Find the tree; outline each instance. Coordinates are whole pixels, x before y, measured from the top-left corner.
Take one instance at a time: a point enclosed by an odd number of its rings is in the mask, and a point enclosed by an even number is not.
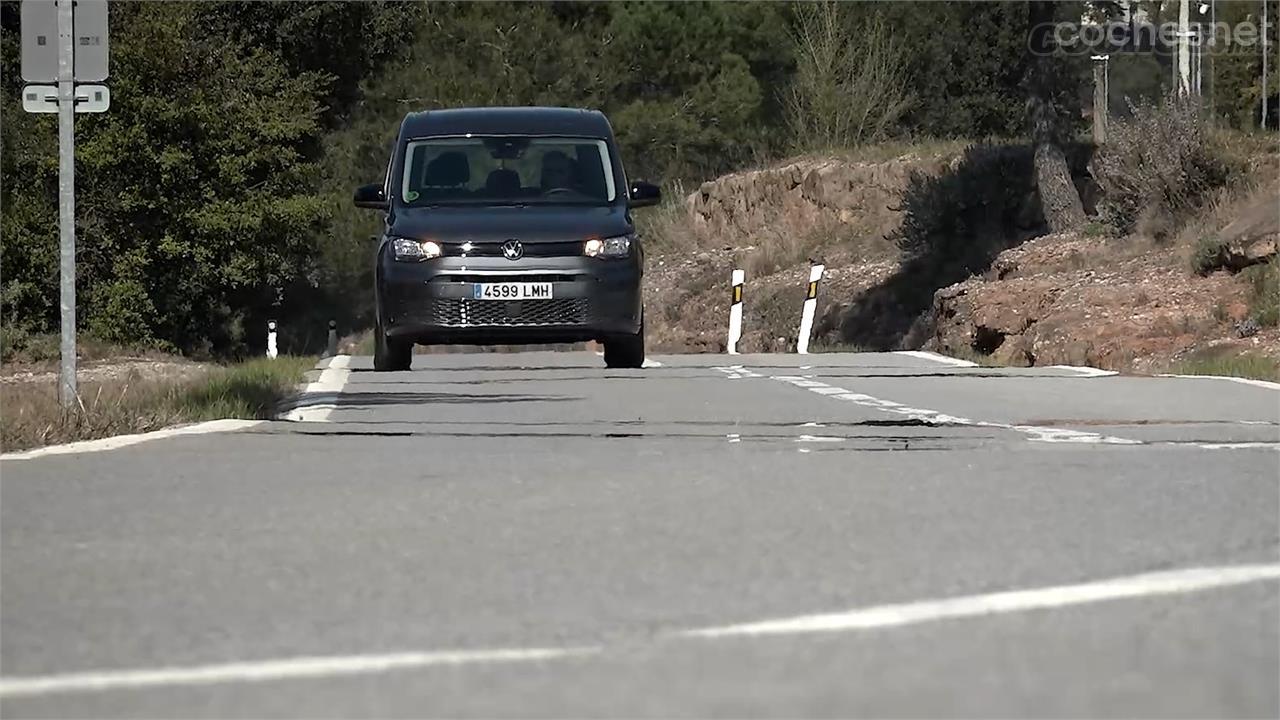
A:
[[[839,3],[829,2],[802,5],[797,11],[793,39],[797,61],[796,73],[787,98],[787,122],[798,149],[814,150],[855,147],[882,139],[894,129],[910,102],[903,55],[879,15],[872,15],[863,31],[857,32]]]
[[[1059,110],[1060,96],[1066,88],[1058,63],[1053,56],[1052,28],[1057,3],[1051,0],[1032,0],[1030,4],[1027,73],[1027,117],[1033,147],[1036,183],[1045,219],[1052,232],[1064,232],[1084,225],[1085,215],[1079,192],[1073,182],[1063,149],[1064,133]]]

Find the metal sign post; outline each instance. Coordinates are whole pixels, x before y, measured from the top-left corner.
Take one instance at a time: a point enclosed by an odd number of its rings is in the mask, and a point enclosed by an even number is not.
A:
[[[58,4],[58,34],[59,166],[61,360],[60,371],[59,396],[63,408],[71,407],[77,400],[76,355],[76,271],[75,242],[74,149],[74,34],[72,1],[61,0]]]
[[[21,8],[21,54],[22,76],[27,82],[57,84],[27,85],[23,90],[23,108],[28,112],[57,112],[59,145],[60,302],[61,324],[59,396],[63,408],[73,407],[78,401],[76,375],[76,270],[74,168],[74,115],[78,112],[104,112],[109,105],[109,90],[103,85],[76,85],[77,81],[101,82],[108,76],[108,10],[106,0],[23,0]]]

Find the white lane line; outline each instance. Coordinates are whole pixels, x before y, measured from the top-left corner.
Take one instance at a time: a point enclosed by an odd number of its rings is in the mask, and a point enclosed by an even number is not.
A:
[[[1088,366],[1055,365],[1045,366],[1046,367],[1056,369],[1072,371],[1084,377],[1102,377],[1118,375],[1118,371],[1105,370]]]
[[[1076,430],[1011,424],[977,420],[952,415],[929,409],[908,407],[894,401],[877,398],[804,378],[792,376],[772,376],[777,380],[801,387],[818,394],[852,402],[858,405],[905,416],[909,418],[933,424],[989,427],[1016,431],[1026,435],[1035,441],[1055,443],[1092,443],[1133,445],[1142,444],[1141,441]]]
[[[976,367],[977,363],[927,351],[894,351],[895,354],[919,358],[957,367]]]
[[[293,408],[282,415],[280,419],[302,422],[326,422],[332,410],[336,408],[337,400],[350,376],[349,364],[352,358],[348,355],[339,355],[331,358],[317,379],[305,387]]]
[[[1156,377],[1163,377],[1187,379],[1214,380],[1224,380],[1275,390],[1280,390],[1280,383],[1256,379],[1230,376],[1208,375],[1163,374],[1160,374]]]
[[[31,449],[0,454],[0,461],[26,460],[43,456],[103,451],[112,450],[148,441],[179,436],[242,430],[257,426],[264,421],[258,420],[232,419],[220,419],[143,433],[116,436]]]
[[[867,630],[894,627],[951,619],[1030,611],[1133,598],[1189,593],[1256,582],[1280,579],[1280,564],[1252,565],[1198,568],[1157,572],[1084,583],[869,607],[841,612],[807,615],[756,622],[690,630],[680,634],[686,637],[712,638]]]
[[[200,666],[91,672],[38,676],[13,676],[0,678],[0,698],[25,697],[71,693],[186,685],[203,685],[371,674],[400,669],[447,665],[538,661],[589,655],[602,651],[598,646],[572,648],[526,648],[459,651],[411,652],[369,655],[299,657],[251,662],[239,662]]]
[[[740,365],[733,366],[713,367],[712,369],[725,373],[731,380],[750,378],[758,378],[763,376],[748,370]]]

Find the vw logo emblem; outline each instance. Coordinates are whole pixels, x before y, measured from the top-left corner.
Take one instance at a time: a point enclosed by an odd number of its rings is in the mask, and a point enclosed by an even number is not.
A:
[[[524,252],[522,244],[518,239],[510,239],[503,243],[501,247],[503,256],[509,260],[515,261],[523,257]]]

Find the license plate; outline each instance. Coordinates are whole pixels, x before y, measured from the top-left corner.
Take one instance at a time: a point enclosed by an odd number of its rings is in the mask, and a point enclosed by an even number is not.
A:
[[[477,283],[473,285],[473,298],[480,300],[510,300],[551,299],[553,295],[553,283],[535,283],[506,282],[502,283]]]

